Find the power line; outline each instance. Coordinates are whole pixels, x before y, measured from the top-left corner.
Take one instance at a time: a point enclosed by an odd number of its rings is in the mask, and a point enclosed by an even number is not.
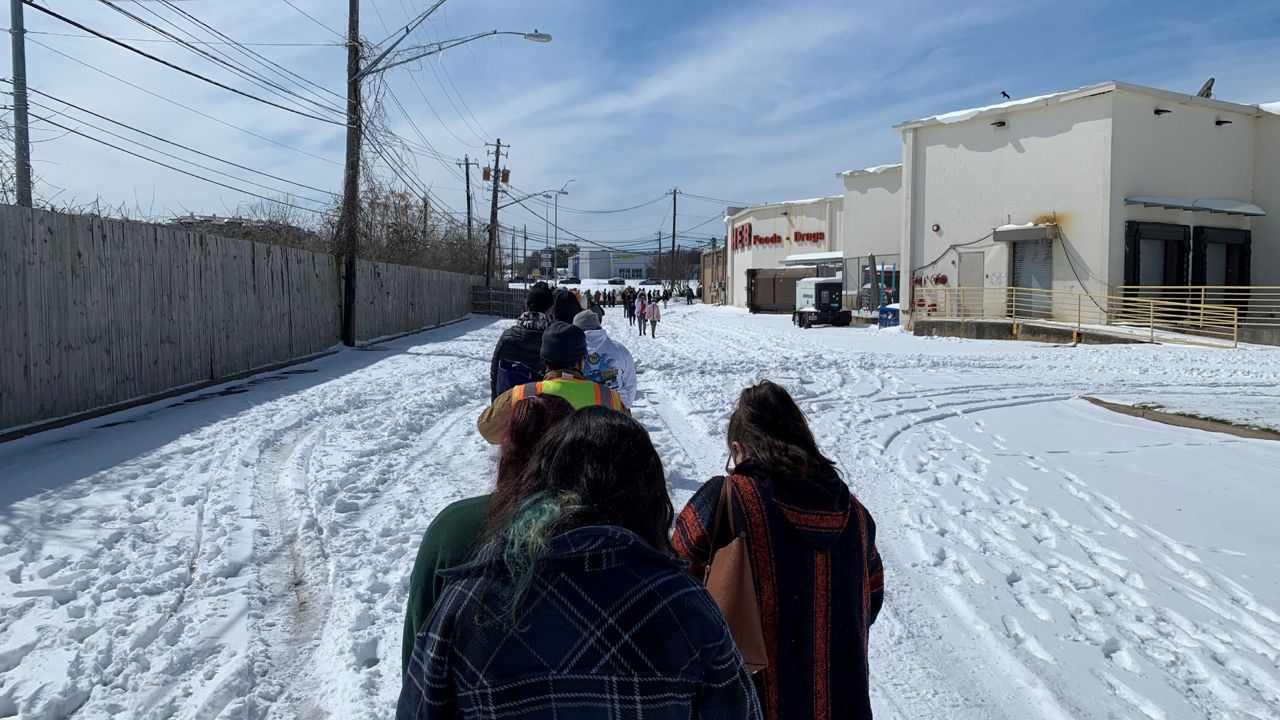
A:
[[[204,157],[275,180],[306,189],[337,197],[336,193],[313,186],[294,181],[230,161],[154,134],[120,121],[98,113],[60,98],[36,89],[29,89],[29,91],[84,113],[156,140]],[[46,109],[54,110],[45,105],[37,103]],[[90,124],[96,129],[102,129]]]
[[[332,105],[305,97],[282,85],[274,80],[241,65],[218,48],[205,49],[192,44],[187,39],[181,38],[128,11],[109,0],[97,0],[102,4],[127,18],[164,37],[172,39],[183,47],[201,57],[214,63],[283,99],[294,98],[325,111],[341,115],[342,110]],[[195,39],[194,35],[145,5],[140,5],[144,10],[189,38]]]
[[[264,200],[323,216],[326,212],[299,205],[283,200],[266,196],[199,175],[191,172],[145,156],[75,129],[67,127],[47,118],[35,116],[42,121],[65,130],[71,133],[132,156],[202,181]]]
[[[229,42],[248,57],[255,58],[265,67],[275,68],[277,72],[293,78],[345,102],[346,97],[291,70],[287,67],[251,49],[177,6],[170,0],[159,0],[165,5],[190,21],[205,29],[214,36]]]
[[[693,194],[682,191],[681,195],[708,202],[732,206],[752,206],[758,203],[751,203],[739,201],[733,201],[710,197],[701,195]]]
[[[345,47],[347,41],[346,36],[317,19],[294,4],[291,0],[281,0],[287,5],[317,25],[335,35],[342,41],[342,45]]]
[[[47,15],[141,56],[159,63],[185,74],[230,92],[291,113],[330,124],[345,126],[345,122],[310,114],[304,111],[282,105],[225,84],[163,59],[86,26],[76,21],[37,4],[31,0],[22,0],[23,3]]]
[[[175,106],[186,110],[269,143],[337,166],[342,166],[342,163],[281,142],[219,118],[171,99],[60,51],[50,46],[28,37],[28,41],[78,64]]]
[[[193,44],[212,45],[238,45],[258,47],[341,47],[335,43],[295,43],[273,42],[243,42],[203,41],[191,40]],[[45,31],[26,30],[24,34],[74,38],[97,39],[95,36],[82,33],[64,33]],[[174,43],[174,40],[158,38],[118,38],[122,41],[144,43]],[[136,2],[153,2],[162,0],[132,0]],[[0,28],[0,32],[10,32],[11,28]]]

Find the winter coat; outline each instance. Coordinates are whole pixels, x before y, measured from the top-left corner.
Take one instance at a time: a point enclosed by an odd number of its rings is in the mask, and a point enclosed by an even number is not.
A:
[[[659,322],[661,319],[661,313],[659,305],[655,302],[649,304],[646,311],[647,317],[650,322],[655,323]]]
[[[593,313],[595,313],[600,321],[603,322],[604,317],[605,313],[604,307],[597,302],[592,304],[589,308]]]
[[[490,380],[491,384],[491,399],[498,397],[497,387],[500,360],[509,360],[522,362],[536,371],[541,367],[540,354],[543,331],[549,326],[550,320],[545,313],[527,311],[519,316],[514,326],[504,331],[495,347],[491,362]]]
[[[445,582],[439,571],[465,564],[470,558],[487,526],[487,517],[490,495],[485,495],[454,502],[441,510],[431,522],[423,535],[411,574],[402,645],[402,674],[408,669],[415,640],[419,632],[426,627],[428,618],[443,592]]]
[[[637,317],[643,321],[647,319],[647,309],[650,305],[642,298],[636,302],[635,306]]]
[[[821,480],[799,477],[774,477],[757,463],[745,462],[738,466],[732,494],[735,528],[746,536],[768,657],[768,667],[755,676],[768,720],[871,719],[867,658],[868,632],[883,602],[883,569],[875,541],[875,524],[867,511],[838,479]],[[725,478],[716,478],[704,484],[677,518],[672,542],[680,558],[694,562],[693,571],[698,578],[712,547],[711,531]],[[717,548],[731,541],[724,525],[714,544]]]
[[[713,599],[679,562],[654,549],[628,530],[610,526],[588,526],[553,537],[512,624],[504,616],[513,580],[497,567],[477,563],[445,572],[450,580],[427,630],[418,636],[399,699],[398,720],[434,718],[486,718],[578,720],[612,718],[659,720],[761,720],[761,710],[749,677]]]
[[[629,408],[633,405],[637,381],[633,356],[625,346],[609,337],[606,331],[602,329],[585,332],[588,349],[588,355],[583,368],[583,374],[585,378],[601,383],[617,391],[620,395],[624,404]]]

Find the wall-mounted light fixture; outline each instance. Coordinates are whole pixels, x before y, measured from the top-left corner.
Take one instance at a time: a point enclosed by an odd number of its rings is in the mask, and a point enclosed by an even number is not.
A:
[[[1006,121],[1002,120],[998,120],[990,123],[991,126],[999,128],[1003,128],[1007,125]]]
[[[1215,121],[1215,125],[1220,127],[1226,125],[1232,124],[1234,122],[1230,120],[1219,119]]]
[[[1173,111],[1168,109],[1162,108],[1155,108],[1153,112],[1156,116],[1164,115],[1169,114]]]

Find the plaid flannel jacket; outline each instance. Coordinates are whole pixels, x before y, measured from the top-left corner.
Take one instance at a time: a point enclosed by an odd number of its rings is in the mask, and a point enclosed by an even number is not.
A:
[[[518,613],[514,628],[503,615],[511,588],[510,577],[480,562],[445,572],[451,579],[425,630],[417,637],[409,670],[404,678],[397,716],[401,720],[419,718],[550,719],[657,719],[760,720],[761,710],[754,689],[716,605],[704,588],[677,562],[622,528],[597,526],[577,529],[554,538]]]

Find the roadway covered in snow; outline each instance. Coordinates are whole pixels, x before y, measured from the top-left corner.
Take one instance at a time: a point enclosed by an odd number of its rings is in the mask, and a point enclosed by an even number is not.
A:
[[[787,319],[672,302],[654,340],[631,335],[618,310],[605,323],[632,348],[642,375],[634,414],[649,428],[666,464],[676,507],[727,460],[722,436],[738,390],[765,376],[788,386],[810,416],[821,445],[839,461],[847,481],[877,518],[887,577],[886,608],[872,632],[873,694],[879,718],[1272,718],[1280,716],[1280,557],[1274,541],[1274,508],[1280,507],[1280,443],[1162,425],[1094,407],[1083,394],[1176,406],[1191,402],[1202,415],[1280,416],[1280,350],[1128,346],[1080,347],[915,338],[893,330],[792,328]],[[401,629],[408,577],[421,532],[440,507],[487,490],[493,479],[493,452],[475,433],[473,421],[487,401],[487,360],[505,322],[476,318],[439,330],[0,445],[0,717],[386,717],[398,696]]]

